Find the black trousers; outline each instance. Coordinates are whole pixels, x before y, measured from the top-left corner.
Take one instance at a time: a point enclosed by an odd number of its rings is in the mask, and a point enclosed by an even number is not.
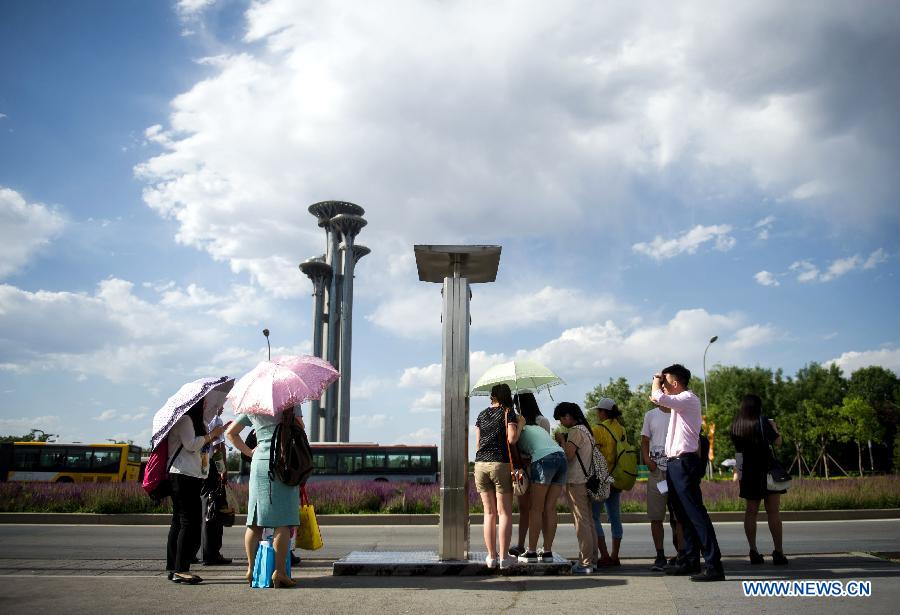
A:
[[[201,489],[204,479],[178,474],[169,474],[172,486],[172,505],[173,511],[167,544],[167,570],[171,572],[189,572],[191,561],[200,546],[201,536],[202,511],[201,506]]]
[[[203,495],[201,508],[203,517],[202,523],[201,552],[201,558],[203,562],[214,562],[222,557],[220,551],[222,546],[224,530],[222,524],[218,521],[206,521],[206,512],[208,501],[212,496],[210,495]],[[221,482],[221,478],[214,468],[210,468],[209,475],[205,482],[203,489],[203,493],[212,494],[217,490]]]
[[[718,571],[722,570],[721,555],[713,525],[703,502],[700,486],[703,470],[703,462],[698,455],[690,454],[676,458],[669,458],[667,466],[667,481],[669,492],[669,499],[672,503],[678,519],[682,523],[684,539],[685,559],[689,561],[699,560],[698,542],[702,550],[707,569]]]

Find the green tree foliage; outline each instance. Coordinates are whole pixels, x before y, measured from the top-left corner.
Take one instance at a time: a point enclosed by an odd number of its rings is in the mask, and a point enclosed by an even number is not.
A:
[[[622,421],[629,441],[634,444],[639,443],[640,433],[643,422],[644,413],[654,407],[649,399],[650,387],[649,383],[640,385],[633,392],[626,379],[621,377],[616,380],[610,379],[607,385],[598,385],[585,396],[585,409],[592,407],[603,397],[609,397],[615,401],[622,413]],[[585,412],[589,422],[593,425],[597,422],[596,412]]]
[[[863,398],[850,396],[845,398],[842,405],[836,409],[838,417],[843,421],[839,431],[839,439],[845,441],[854,441],[857,446],[859,476],[864,476],[862,447],[864,443],[873,440],[877,440],[882,437],[884,430],[879,422],[875,411]]]
[[[689,387],[703,400],[706,421],[715,425],[714,464],[718,468],[723,460],[733,457],[734,451],[730,436],[730,426],[745,394],[752,393],[759,395],[763,403],[763,414],[775,420],[784,441],[780,454],[804,475],[813,465],[817,472],[831,474],[837,458],[847,461],[854,457],[857,465],[862,466],[864,461],[863,448],[868,448],[871,439],[880,456],[877,466],[883,470],[900,469],[900,431],[897,426],[900,415],[900,378],[889,370],[879,367],[869,367],[858,370],[847,379],[836,365],[823,366],[817,363],[810,363],[799,370],[793,378],[785,376],[782,371],[759,367],[716,366],[707,373],[708,401],[704,397],[703,380],[693,377]],[[617,378],[594,388],[584,399],[587,408],[603,396],[615,399],[623,413],[624,423],[633,442],[638,442],[644,413],[653,406],[649,401],[650,383],[642,383],[633,391],[625,378]]]
[[[8,435],[0,436],[0,442],[46,442],[54,434],[48,434],[36,429],[27,434],[18,436],[16,435]],[[41,435],[37,435],[39,431]]]

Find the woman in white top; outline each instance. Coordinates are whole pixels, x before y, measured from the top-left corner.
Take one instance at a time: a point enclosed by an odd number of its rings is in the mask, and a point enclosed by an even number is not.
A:
[[[172,488],[172,519],[167,544],[167,567],[169,580],[178,583],[196,584],[202,581],[201,577],[190,574],[190,563],[200,546],[202,521],[201,488],[209,470],[209,445],[225,431],[227,425],[220,426],[207,433],[206,425],[224,404],[224,394],[213,391],[197,402],[174,425],[168,435],[169,462],[170,466],[169,475]]]

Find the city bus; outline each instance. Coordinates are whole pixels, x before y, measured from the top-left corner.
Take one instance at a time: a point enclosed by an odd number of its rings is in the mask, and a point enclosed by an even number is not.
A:
[[[314,469],[308,483],[329,480],[372,480],[380,482],[409,482],[430,484],[437,482],[438,474],[437,445],[380,445],[376,443],[335,443],[311,443]],[[239,482],[246,482],[249,477],[249,460],[242,457]]]
[[[141,448],[135,445],[110,443],[102,444],[28,442],[0,443],[0,481],[35,481],[64,483],[83,482],[116,482],[138,480],[141,460]]]

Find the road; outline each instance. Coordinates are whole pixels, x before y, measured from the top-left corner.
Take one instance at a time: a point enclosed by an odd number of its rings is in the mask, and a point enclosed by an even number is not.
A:
[[[231,566],[194,568],[206,581],[195,587],[180,586],[164,580],[164,546],[167,527],[155,526],[37,525],[0,525],[0,613],[81,613],[126,614],[258,612],[349,613],[450,613],[454,614],[540,612],[553,613],[710,613],[822,615],[852,612],[893,613],[900,602],[900,564],[859,552],[900,552],[900,520],[786,522],[785,548],[792,561],[790,567],[749,566],[741,523],[717,523],[728,581],[700,586],[683,577],[668,577],[649,571],[650,539],[647,524],[626,524],[623,567],[587,577],[526,577],[508,576],[456,577],[335,577],[330,574],[330,561],[353,550],[434,550],[438,529],[432,526],[333,526],[325,528],[326,548],[313,554],[302,552],[304,563],[294,574],[299,586],[293,590],[251,591],[240,578],[247,561],[239,559]],[[870,580],[872,587],[871,597],[753,598],[744,596],[741,580]],[[569,525],[561,527],[555,550],[571,557],[575,552],[574,530]],[[229,528],[226,533],[224,555],[241,558],[241,528]],[[771,549],[766,528],[760,526],[760,547],[764,552]],[[481,526],[472,526],[473,548],[479,548]]]
[[[113,560],[118,559],[159,560],[164,558],[167,526],[32,525],[0,525],[0,559],[20,559]],[[817,554],[863,552],[900,552],[900,519],[883,520],[788,522],[784,524],[784,551],[789,554]],[[406,551],[437,550],[438,526],[330,526],[322,529],[326,547],[312,554],[317,561],[338,559],[353,550]],[[623,558],[647,558],[653,555],[649,524],[626,524],[622,552]],[[748,550],[741,522],[725,522],[715,524],[720,547],[725,556],[745,557]],[[554,550],[572,558],[577,552],[574,528],[570,525],[560,525]],[[223,553],[226,557],[241,558],[243,527],[226,528]],[[766,524],[758,526],[758,542],[761,553],[768,554],[773,548]],[[482,526],[474,524],[471,528],[472,550],[480,550]],[[668,543],[667,553],[673,548]]]

